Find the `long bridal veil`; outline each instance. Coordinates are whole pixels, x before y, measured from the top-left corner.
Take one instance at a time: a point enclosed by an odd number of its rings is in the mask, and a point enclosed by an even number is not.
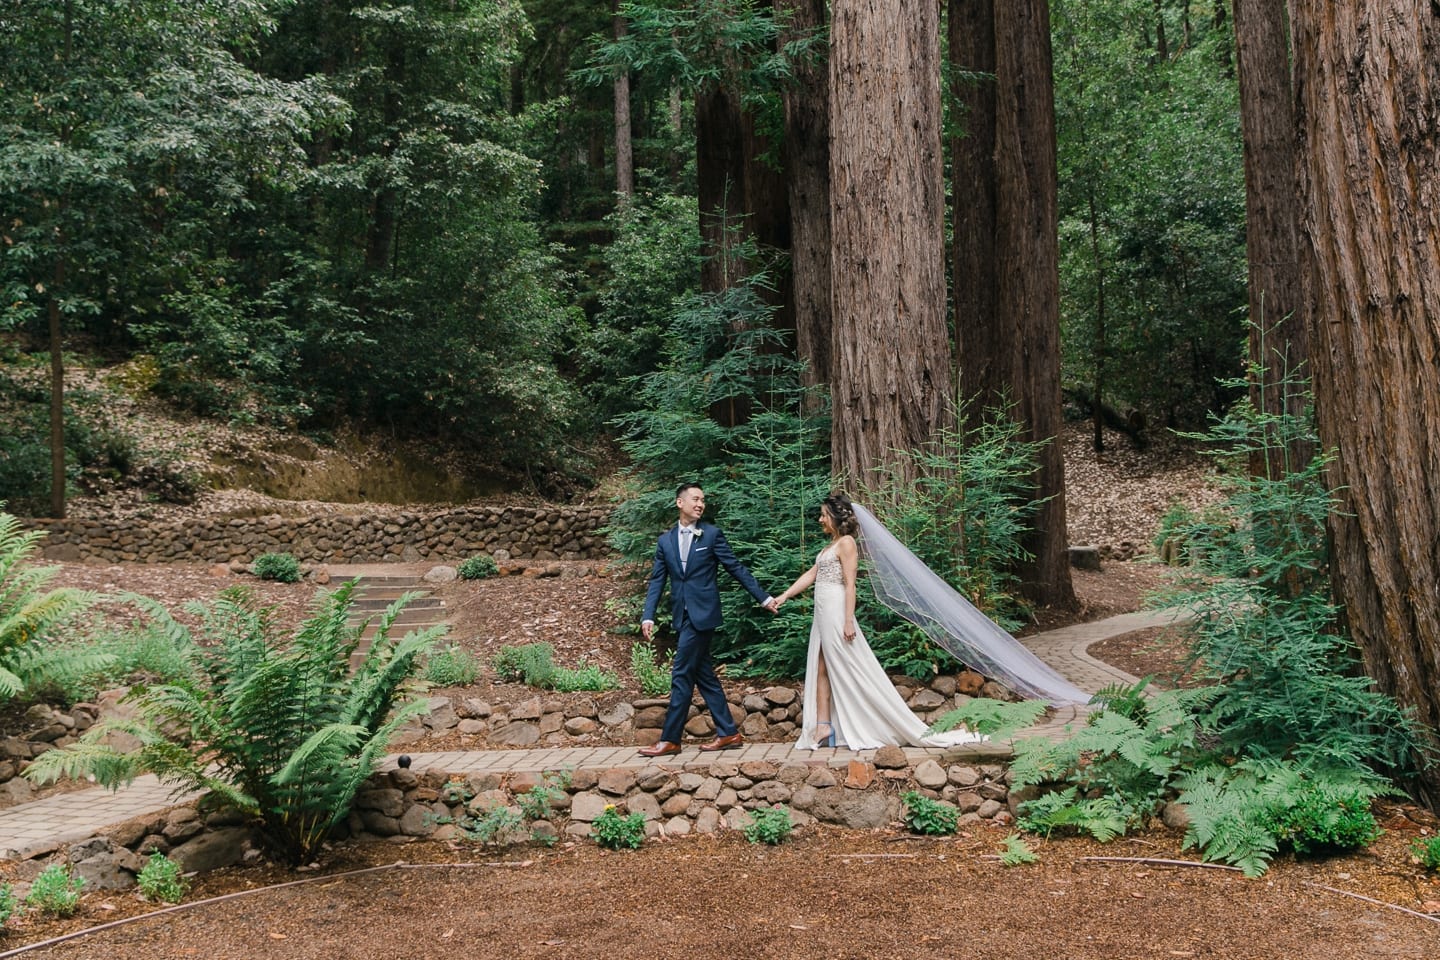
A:
[[[872,513],[859,504],[852,504],[859,524],[861,549],[870,561],[870,579],[880,602],[920,627],[934,642],[975,671],[1000,681],[1026,698],[1044,700],[1057,705],[1086,704],[1091,697],[1054,671],[937,575],[886,529]]]

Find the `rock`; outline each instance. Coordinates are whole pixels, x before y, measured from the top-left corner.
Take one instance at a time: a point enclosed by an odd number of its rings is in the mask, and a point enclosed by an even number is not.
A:
[[[1069,561],[1071,566],[1076,569],[1098,571],[1102,570],[1100,552],[1098,547],[1094,545],[1073,545],[1068,548]]]
[[[492,732],[490,736],[491,743],[515,746],[531,746],[538,742],[541,736],[539,727],[535,724],[529,723],[510,723]]]
[[[724,826],[724,821],[719,812],[712,807],[705,807],[695,819],[694,830],[697,834],[710,834],[718,831]]]
[[[948,779],[946,771],[935,761],[931,759],[926,759],[916,766],[913,776],[916,783],[925,788],[933,790],[938,790],[946,784]]]
[[[488,724],[483,720],[466,718],[459,721],[455,728],[458,733],[469,736],[483,735],[488,729]]]
[[[686,836],[690,834],[693,828],[691,822],[685,816],[678,816],[671,819],[664,824],[664,832],[665,836]]]
[[[93,855],[72,865],[72,874],[83,879],[85,890],[123,890],[135,886],[135,876],[144,867],[141,859],[129,850],[120,848]]]
[[[980,697],[1005,702],[1015,699],[1011,691],[1002,685],[992,680],[987,680],[982,686],[979,695]]]
[[[639,793],[627,798],[626,805],[629,812],[642,814],[647,821],[661,819],[661,807],[652,794]]]
[[[904,752],[900,747],[891,745],[884,745],[876,751],[873,763],[877,769],[885,769],[898,770],[905,769],[909,764]]]
[[[583,736],[595,733],[598,727],[595,721],[587,717],[572,717],[564,721],[563,727],[566,733],[572,736]]]
[[[400,817],[398,823],[399,832],[404,835],[421,837],[431,835],[439,824],[437,818],[437,813],[434,807],[421,803],[417,803],[408,807]]]
[[[426,572],[423,576],[423,580],[430,583],[451,583],[458,579],[458,573],[455,567],[444,565],[437,565]]]
[[[181,807],[171,811],[161,832],[172,845],[179,844],[200,833],[204,828],[203,822],[199,818],[198,814],[193,808]]]
[[[614,805],[612,801],[596,793],[586,792],[577,794],[573,797],[570,813],[570,819],[574,822],[589,824],[599,817],[607,807]],[[588,829],[584,835],[588,835]]]
[[[766,702],[773,706],[786,707],[795,702],[798,697],[796,690],[790,687],[782,686],[776,686],[765,689],[762,694]]]
[[[1005,809],[1003,804],[996,800],[984,800],[975,812],[983,819],[991,819]]]
[[[614,796],[623,797],[635,786],[637,778],[635,770],[623,768],[611,768],[606,770],[601,774],[598,784],[598,789],[602,792]]]
[[[469,697],[462,700],[456,710],[457,716],[467,719],[485,719],[492,715],[493,710],[490,704],[478,698]]]
[[[208,570],[209,575],[217,579],[228,579],[231,575],[231,570],[227,565],[218,563],[210,566]]]
[[[891,803],[884,793],[876,791],[856,792],[837,787],[823,791],[819,791],[808,812],[818,820],[836,824],[852,829],[875,829],[888,825],[892,818]]]
[[[1187,807],[1182,803],[1171,801],[1163,805],[1162,812],[1162,820],[1167,827],[1179,830],[1188,829],[1190,822]]]
[[[950,768],[948,774],[949,782],[961,787],[972,787],[979,783],[982,779],[980,771],[976,767],[956,765]]]
[[[949,698],[954,696],[957,690],[957,686],[956,677],[949,675],[939,675],[931,682],[931,688],[943,698]]]
[[[186,871],[204,872],[241,862],[251,845],[251,835],[248,829],[241,827],[227,827],[208,831],[173,849],[169,855]]]
[[[932,689],[922,689],[910,701],[910,706],[917,711],[931,711],[948,705],[948,700]]]
[[[875,777],[875,768],[872,764],[857,760],[851,760],[848,765],[847,774],[844,784],[846,788],[857,790],[863,790],[869,787]]]
[[[986,679],[978,673],[966,670],[956,676],[956,685],[958,693],[971,697],[979,695]]]
[[[537,720],[543,715],[541,700],[537,697],[512,705],[509,710],[509,715],[512,720]]]
[[[35,787],[27,780],[17,777],[0,784],[0,808],[22,804],[31,801],[36,791]]]
[[[612,706],[598,711],[598,719],[600,723],[608,727],[618,726],[635,716],[635,707],[628,702],[619,702]]]
[[[441,696],[427,697],[427,712],[421,716],[421,722],[427,728],[437,731],[446,731],[456,726],[458,718],[449,697]]]
[[[399,817],[404,809],[403,793],[397,789],[376,789],[363,791],[357,794],[355,801],[355,807],[362,811],[376,811],[388,817]]]

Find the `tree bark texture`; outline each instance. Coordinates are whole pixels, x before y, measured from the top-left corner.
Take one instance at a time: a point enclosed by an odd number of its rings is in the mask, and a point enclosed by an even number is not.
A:
[[[1006,337],[997,335],[1001,328],[997,287],[995,130],[996,110],[994,0],[950,0],[948,24],[948,50],[955,76],[952,93],[955,102],[963,107],[963,135],[952,140],[953,241],[952,264],[957,395],[969,402],[966,408],[969,428],[980,424],[986,406],[995,404],[997,389],[1008,381]],[[982,78],[963,74],[986,74]]]
[[[1023,594],[1039,605],[1069,606],[1075,603],[1068,556],[1063,456],[1060,441],[1062,419],[1060,378],[1057,167],[1052,52],[1047,0],[997,0],[994,4],[997,90],[995,156],[996,182],[996,241],[999,327],[993,333],[1008,349],[1007,378],[1013,416],[1023,425],[1025,440],[1044,442],[1033,484],[1033,496],[1045,499],[1023,544],[1033,558],[1018,569]],[[981,390],[992,396],[997,384],[985,384]]]
[[[791,238],[791,265],[797,357],[808,363],[805,385],[828,384],[831,379],[831,223],[829,167],[829,107],[828,68],[823,60],[794,64],[794,82],[784,90],[785,135],[789,174],[787,179]],[[825,26],[827,0],[782,0],[781,6],[790,12],[789,34],[785,39]]]
[[[623,202],[633,195],[634,189],[633,154],[630,101],[630,79],[628,71],[621,70],[616,73],[613,84],[615,132],[615,165],[616,191]],[[616,41],[626,36],[626,21],[623,16],[615,15],[612,22]]]
[[[1295,376],[1308,377],[1307,298],[1299,251],[1300,201],[1296,186],[1295,116],[1291,86],[1285,6],[1272,0],[1233,0],[1246,186],[1248,286],[1250,319],[1249,358],[1259,371],[1251,377],[1250,398],[1257,409],[1273,414],[1301,415],[1308,401],[1302,384],[1293,383]],[[1289,450],[1277,445],[1265,456],[1256,456],[1251,464],[1252,473],[1277,478],[1309,461],[1315,452],[1309,443],[1294,443]]]
[[[1440,159],[1440,8],[1426,0],[1374,0],[1366,4],[1292,0],[1303,251],[1309,262],[1317,414],[1322,444],[1335,453],[1327,479],[1342,501],[1331,517],[1334,585],[1371,675],[1434,734],[1440,717],[1440,466]],[[1432,809],[1440,805],[1440,768],[1431,767],[1415,788]]]
[[[836,0],[832,5],[830,104],[833,262],[832,301],[834,347],[832,461],[835,471],[865,483],[876,481],[876,468],[892,460],[895,449],[914,449],[927,442],[951,411],[949,382],[951,369],[945,318],[945,296],[938,9],[933,0]]]

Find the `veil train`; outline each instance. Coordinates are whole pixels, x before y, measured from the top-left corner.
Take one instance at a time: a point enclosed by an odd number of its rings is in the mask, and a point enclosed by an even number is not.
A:
[[[1028,699],[1044,700],[1056,706],[1088,704],[1091,696],[1072,684],[981,612],[928,567],[885,528],[869,510],[855,502],[854,511],[859,524],[861,549],[871,562],[870,578],[877,596],[883,604],[921,628],[938,645],[977,672],[1000,681]]]

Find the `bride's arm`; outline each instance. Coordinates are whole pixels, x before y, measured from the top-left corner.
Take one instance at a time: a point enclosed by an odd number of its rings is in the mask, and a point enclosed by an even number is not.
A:
[[[779,605],[802,593],[812,585],[816,577],[817,565],[812,565],[812,567],[804,573],[788,588],[777,598],[777,611]]]
[[[838,539],[836,550],[841,564],[845,590],[845,607],[844,636],[847,641],[852,641],[856,634],[855,612],[856,604],[856,586],[858,563],[858,552],[855,539],[849,534]]]

